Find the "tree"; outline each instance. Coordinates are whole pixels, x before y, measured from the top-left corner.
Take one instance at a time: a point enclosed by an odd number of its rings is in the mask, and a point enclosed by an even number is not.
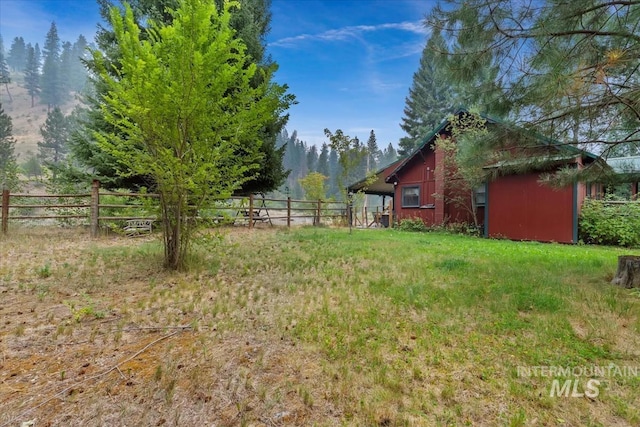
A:
[[[9,69],[2,50],[0,50],[0,84],[4,85],[10,101],[13,101],[11,94],[9,90],[8,84],[11,83],[11,79]]]
[[[71,90],[77,93],[84,89],[87,82],[87,74],[84,63],[88,58],[88,43],[86,39],[83,35],[79,35],[78,39],[73,45],[71,51],[71,59],[69,78]]]
[[[26,62],[26,54],[27,54],[25,41],[24,41],[23,37],[15,37],[10,48],[7,58],[7,62],[10,67],[15,71],[22,70]]]
[[[329,160],[329,148],[327,144],[323,142],[320,153],[318,157],[317,167],[317,171],[323,175],[328,177],[330,175]]]
[[[53,172],[53,179],[55,180],[57,176],[57,169],[63,161],[68,150],[69,128],[69,122],[57,105],[48,113],[45,123],[40,130],[43,140],[37,143],[39,151],[39,157],[43,160],[44,164],[50,168]]]
[[[240,8],[233,10],[230,25],[236,32],[234,37],[241,39],[247,47],[247,55],[262,71],[254,75],[251,84],[257,88],[265,78],[270,78],[277,69],[277,65],[264,55],[266,34],[269,29],[270,15],[269,10],[270,0],[239,0]],[[287,115],[271,117],[259,134],[261,158],[258,174],[251,172],[237,193],[245,194],[270,191],[281,185],[287,177],[288,171],[283,165],[285,146],[276,147],[276,139],[288,119]],[[98,177],[106,187],[125,188],[135,188],[142,185],[151,187],[155,185],[147,174],[137,176],[131,175],[124,177],[117,174],[124,166],[111,156],[101,150],[93,137],[93,132],[84,132],[73,136],[72,151],[77,160],[86,168],[94,171],[94,177]],[[149,38],[149,22],[171,24],[174,16],[168,12],[177,6],[178,0],[130,0],[130,4],[136,21],[140,29],[140,39]],[[104,121],[97,100],[104,91],[105,87],[99,76],[92,81],[95,94],[84,99],[89,110],[83,126],[96,132],[110,131],[111,125]],[[117,70],[121,54],[112,29],[107,26],[100,28],[96,36],[97,47],[103,51],[113,70]],[[109,9],[118,2],[109,0],[98,0],[104,20],[109,21]],[[86,64],[90,71],[95,74],[95,65],[90,58]],[[287,94],[288,103],[294,103],[293,95]],[[216,0],[217,7],[222,7],[223,0]],[[246,141],[250,146],[254,141]]]
[[[343,200],[347,201],[346,186],[353,180],[356,169],[366,154],[362,149],[357,138],[352,138],[345,134],[339,128],[333,134],[329,129],[325,128],[324,132],[329,140],[329,146],[338,154],[338,163],[340,166],[340,174],[338,177],[337,185]]]
[[[73,66],[74,61],[72,50],[72,44],[67,41],[61,43],[61,50],[59,66],[59,72],[61,77],[64,76],[64,78],[61,78],[61,90],[65,95],[69,93],[72,89],[72,84],[71,77]]]
[[[511,120],[526,129],[533,129],[541,135],[608,155],[609,151],[620,145],[640,143],[640,78],[638,72],[640,65],[640,1],[594,0],[578,2],[567,0],[548,2],[513,2],[509,0],[470,0],[436,9],[429,20],[431,27],[442,30],[448,43],[463,46],[457,52],[447,52],[450,64],[457,63],[448,69],[455,80],[466,80],[487,63],[494,64],[496,72],[488,73],[485,87],[500,86],[502,95],[487,102],[493,109],[507,111]]]
[[[279,116],[289,105],[285,87],[271,82],[271,76],[251,62],[244,44],[236,38],[230,24],[232,3],[227,4],[219,11],[208,0],[183,0],[176,11],[169,12],[172,16],[171,25],[151,21],[147,39],[143,39],[131,8],[125,5],[125,16],[121,15],[118,8],[111,8],[111,22],[121,57],[117,77],[107,70],[110,62],[99,49],[91,51],[102,81],[107,89],[102,96],[102,113],[114,130],[97,134],[99,146],[126,167],[121,174],[149,174],[156,184],[160,199],[166,268],[183,269],[195,224],[192,217],[203,203],[212,198],[229,197],[260,168],[259,133],[275,116]],[[250,84],[258,72],[263,72],[262,83],[255,87]]]
[[[304,191],[306,201],[307,200],[326,200],[326,187],[325,182],[328,178],[328,177],[318,172],[311,172],[303,178],[299,179],[299,181]]]
[[[56,22],[52,22],[50,29],[47,34],[43,52],[44,58],[44,63],[42,68],[41,87],[41,102],[48,105],[49,110],[53,106],[59,105],[64,101],[63,86],[60,65],[60,40],[57,31]]]
[[[384,149],[382,153],[380,162],[381,166],[386,166],[394,162],[398,159],[398,154],[396,150],[391,143],[389,143],[386,149]]]
[[[12,135],[12,122],[11,117],[6,114],[0,103],[0,189],[16,189],[19,185],[18,170],[15,153],[15,140]]]
[[[27,48],[27,60],[24,72],[24,84],[31,98],[31,107],[34,107],[35,97],[39,95],[40,91],[40,79],[39,68],[34,48],[29,44]]]
[[[28,157],[26,161],[22,165],[22,169],[24,174],[28,177],[35,179],[39,179],[42,175],[42,168],[39,161],[37,156],[32,153],[28,153]]]
[[[371,130],[369,138],[367,142],[367,173],[377,170],[379,164],[381,153],[378,146],[374,130]]]
[[[318,157],[317,146],[313,145],[307,150],[306,155],[306,159],[307,167],[308,171],[312,172],[313,171],[317,171],[318,159],[319,155]]]
[[[446,50],[444,41],[439,31],[434,30],[423,49],[418,70],[414,73],[411,87],[405,101],[404,115],[400,126],[407,136],[401,138],[399,144],[399,155],[408,155],[418,147],[427,134],[438,126],[446,116],[457,107],[450,78],[446,69],[441,63],[441,57]]]

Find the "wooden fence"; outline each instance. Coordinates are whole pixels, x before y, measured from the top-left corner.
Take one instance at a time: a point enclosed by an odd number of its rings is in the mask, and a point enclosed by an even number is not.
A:
[[[158,194],[136,193],[128,193],[101,191],[99,181],[93,181],[91,193],[73,194],[39,194],[11,193],[7,190],[3,190],[0,212],[1,228],[3,234],[7,234],[10,222],[22,220],[52,220],[89,225],[92,238],[96,237],[103,225],[122,226],[126,220],[139,219],[158,220],[155,210],[157,203],[145,203],[145,199],[158,199]],[[317,201],[266,198],[261,195],[252,195],[245,197],[231,197],[206,206],[199,210],[197,219],[208,220],[221,225],[242,225],[252,228],[258,223],[291,227],[292,223],[320,225],[328,222],[347,225],[347,218],[351,218],[349,206],[343,202]],[[124,203],[127,198],[138,202]]]

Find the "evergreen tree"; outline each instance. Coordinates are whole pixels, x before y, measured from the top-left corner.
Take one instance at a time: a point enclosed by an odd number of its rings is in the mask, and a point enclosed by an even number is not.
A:
[[[317,171],[324,176],[329,177],[330,173],[329,164],[329,147],[327,143],[322,143],[321,150],[318,158],[317,167]]]
[[[11,83],[11,79],[9,69],[2,50],[0,50],[0,84],[4,84],[8,97],[9,95],[9,101],[12,101],[12,97],[7,84]]]
[[[6,114],[0,103],[0,190],[4,188],[10,189],[16,189],[19,185],[18,170],[15,153],[15,140],[12,135],[12,122],[11,117]]]
[[[396,150],[391,143],[389,143],[386,149],[383,150],[381,157],[380,165],[381,167],[385,167],[399,159],[399,156]]]
[[[39,156],[47,166],[51,168],[53,172],[53,178],[56,179],[56,171],[62,161],[63,161],[68,150],[69,128],[69,122],[57,105],[48,113],[45,123],[40,130],[43,140],[37,144],[39,149]]]
[[[35,62],[36,62],[38,68],[38,72],[40,72],[40,69],[42,65],[42,53],[41,51],[38,43],[36,43],[34,47],[35,58]]]
[[[637,73],[640,66],[640,36],[637,24],[640,20],[640,5],[637,1],[625,2],[576,1],[562,0],[537,4],[534,13],[530,4],[501,0],[468,0],[457,4],[436,8],[429,20],[429,27],[442,30],[448,45],[455,46],[447,55],[448,70],[453,81],[473,84],[480,70],[484,70],[484,83],[477,88],[478,95],[497,93],[494,88],[500,88],[499,96],[488,96],[481,111],[507,113],[515,123],[551,138],[599,151],[604,148],[604,154],[620,145],[640,142],[637,131],[640,127],[640,78]]]
[[[307,152],[306,159],[307,167],[307,171],[308,169],[309,173],[317,171],[318,158],[318,154],[317,149],[315,145],[312,145]]]
[[[377,142],[376,136],[374,130],[371,130],[369,138],[367,144],[367,173],[371,171],[375,171],[378,169],[381,153],[379,148]]]
[[[26,54],[27,54],[25,41],[24,41],[23,37],[15,37],[10,48],[9,52],[7,56],[7,64],[15,71],[23,70],[26,62]]]
[[[140,185],[150,186],[149,178],[144,176],[119,177],[115,171],[123,168],[116,159],[101,151],[93,137],[94,132],[109,130],[110,125],[104,121],[96,101],[105,89],[99,78],[93,81],[95,95],[85,100],[90,110],[84,126],[93,131],[78,135],[74,135],[72,148],[74,155],[81,164],[94,171],[107,187],[123,187],[134,188]],[[240,0],[240,7],[232,12],[230,25],[236,32],[236,37],[241,39],[247,47],[247,54],[262,71],[252,78],[252,85],[256,87],[272,78],[278,66],[264,55],[266,41],[265,36],[269,29],[270,15],[270,0]],[[283,164],[284,146],[276,148],[276,139],[288,119],[287,115],[273,116],[264,127],[258,137],[261,142],[261,153],[260,172],[251,175],[238,192],[245,193],[269,191],[278,187],[287,176],[287,171]],[[148,25],[152,22],[170,24],[173,18],[169,10],[174,10],[180,2],[176,0],[133,0],[128,2],[131,6],[136,21],[140,27],[141,38],[148,39]],[[111,28],[101,26],[96,36],[96,42],[99,49],[103,51],[114,69],[118,67],[120,53]],[[109,0],[98,0],[103,18],[108,19],[110,7],[116,3]],[[87,65],[89,69],[95,73],[95,64],[90,60]],[[287,102],[294,103],[293,95],[287,95]],[[223,0],[215,0],[219,10],[223,4]],[[245,141],[249,146],[252,141]]]
[[[404,115],[400,127],[408,134],[399,141],[399,151],[401,155],[407,155],[414,151],[420,144],[425,136],[439,124],[443,121],[447,114],[451,112],[456,108],[451,81],[445,68],[440,64],[439,57],[446,49],[440,32],[434,31],[424,47],[420,61],[419,69],[414,73],[412,85],[405,101]]]
[[[31,98],[31,107],[34,107],[35,97],[39,95],[40,91],[40,78],[37,61],[35,53],[35,49],[29,44],[27,47],[27,60],[26,65],[24,71],[24,82],[25,86]]]
[[[72,46],[71,55],[72,60],[70,66],[69,80],[70,82],[70,89],[78,93],[83,90],[87,82],[87,75],[84,63],[88,59],[88,43],[86,39],[83,35],[80,35],[77,40]]]
[[[52,22],[50,29],[47,34],[43,52],[44,58],[44,63],[42,68],[41,87],[41,102],[48,105],[48,107],[60,105],[64,99],[62,78],[60,66],[60,41],[55,22]]]
[[[59,67],[59,71],[61,78],[61,89],[65,96],[72,90],[72,86],[71,77],[73,66],[74,59],[72,55],[72,44],[67,41],[62,42]]]

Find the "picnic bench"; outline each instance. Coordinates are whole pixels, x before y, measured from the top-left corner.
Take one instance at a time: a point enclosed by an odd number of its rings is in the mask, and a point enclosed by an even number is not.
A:
[[[149,219],[130,219],[132,220],[127,220],[124,228],[125,234],[129,237],[134,237],[146,235],[151,234],[154,221]]]

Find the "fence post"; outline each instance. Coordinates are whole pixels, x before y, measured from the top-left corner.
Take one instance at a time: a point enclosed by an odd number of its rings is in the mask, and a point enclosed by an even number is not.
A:
[[[249,227],[250,229],[253,228],[253,218],[254,214],[253,210],[254,202],[254,196],[255,195],[251,194],[249,196]]]
[[[9,189],[3,188],[2,193],[2,198],[1,221],[1,227],[3,235],[8,233],[9,206],[10,200],[10,194]]]
[[[316,224],[314,225],[320,226],[321,224],[321,203],[322,203],[321,199],[318,199],[317,208],[316,218],[317,216]]]
[[[100,180],[93,180],[92,183],[91,193],[90,214],[90,229],[91,237],[95,239],[98,235],[99,225],[99,198]]]
[[[290,228],[291,222],[291,198],[289,195],[287,198],[287,227]]]

